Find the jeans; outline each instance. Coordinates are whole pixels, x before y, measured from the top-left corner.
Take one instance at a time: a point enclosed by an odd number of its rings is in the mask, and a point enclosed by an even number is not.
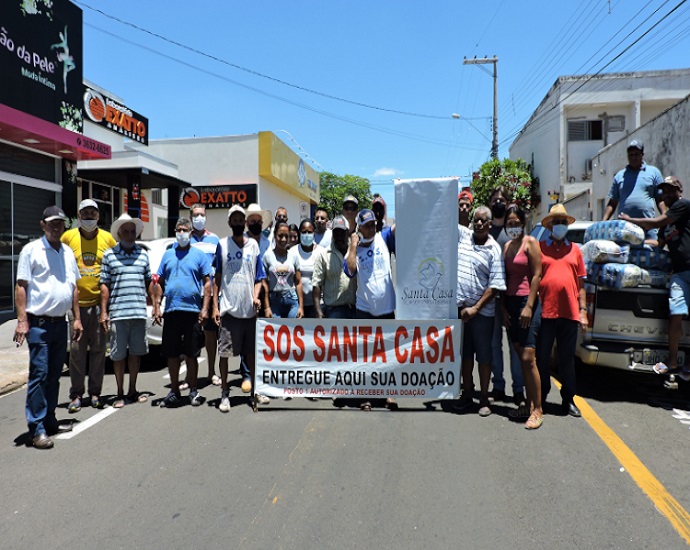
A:
[[[537,349],[538,353],[538,368],[541,379],[542,389],[542,402],[545,402],[550,389],[550,376],[551,352],[555,340],[557,344],[559,376],[562,384],[561,391],[562,402],[569,404],[573,402],[573,398],[576,394],[575,355],[579,325],[578,321],[563,318],[551,319],[542,318]]]
[[[494,389],[504,391],[505,389],[505,380],[503,374],[504,367],[502,346],[503,340],[503,319],[501,310],[497,302],[492,338],[492,380]],[[524,383],[521,362],[516,352],[509,341],[510,359],[510,368],[511,372],[513,393],[522,392],[524,387]]]
[[[296,318],[299,305],[296,291],[294,289],[284,292],[270,292],[269,299],[273,317],[282,318]]]
[[[27,339],[30,359],[29,373],[25,411],[30,437],[46,433],[46,428],[57,425],[55,413],[58,400],[59,382],[66,356],[67,334],[67,322],[63,320],[49,321],[34,318],[30,321],[30,327]]]
[[[322,310],[326,318],[341,319],[350,319],[355,318],[355,308],[352,306],[343,305],[339,306],[327,306],[323,305]]]

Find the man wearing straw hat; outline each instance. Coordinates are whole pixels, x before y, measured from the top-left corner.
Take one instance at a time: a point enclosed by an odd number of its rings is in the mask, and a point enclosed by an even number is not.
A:
[[[540,243],[542,255],[542,276],[539,293],[542,304],[542,318],[538,344],[539,356],[538,367],[542,383],[542,399],[544,403],[550,388],[550,370],[551,352],[555,340],[557,344],[559,371],[562,385],[561,392],[563,413],[575,417],[581,417],[580,409],[575,405],[576,381],[574,360],[577,342],[578,329],[586,330],[588,322],[584,284],[586,273],[584,261],[579,247],[565,238],[569,227],[576,219],[567,214],[564,204],[555,204],[541,224],[550,231],[551,235],[547,240]]]

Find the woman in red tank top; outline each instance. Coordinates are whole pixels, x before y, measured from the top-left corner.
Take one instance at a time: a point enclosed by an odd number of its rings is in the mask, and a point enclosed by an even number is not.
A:
[[[524,234],[525,214],[517,205],[511,205],[507,211],[505,220],[506,232],[512,239],[504,245],[504,258],[507,290],[502,297],[503,319],[507,329],[509,339],[521,360],[526,392],[526,404],[508,413],[513,418],[528,418],[525,424],[526,429],[536,429],[541,426],[543,419],[540,376],[537,368],[535,347],[541,319],[541,307],[538,298],[538,293],[542,270],[541,252],[539,244],[535,238]]]

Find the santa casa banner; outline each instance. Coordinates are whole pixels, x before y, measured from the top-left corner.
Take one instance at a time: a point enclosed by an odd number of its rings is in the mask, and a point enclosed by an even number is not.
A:
[[[439,178],[422,180],[396,180],[395,185],[396,235],[396,316],[401,319],[457,319],[456,289],[457,285],[457,206],[458,178]]]
[[[388,397],[418,397],[438,399],[457,399],[460,378],[461,322],[456,320],[418,321],[390,320],[283,319],[261,319],[257,321],[255,387],[257,392],[268,396],[365,398]]]

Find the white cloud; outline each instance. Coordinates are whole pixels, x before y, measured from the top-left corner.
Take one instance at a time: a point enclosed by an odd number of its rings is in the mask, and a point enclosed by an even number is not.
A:
[[[403,171],[393,168],[383,167],[376,170],[373,175],[375,177],[388,177],[397,176],[403,173]]]

